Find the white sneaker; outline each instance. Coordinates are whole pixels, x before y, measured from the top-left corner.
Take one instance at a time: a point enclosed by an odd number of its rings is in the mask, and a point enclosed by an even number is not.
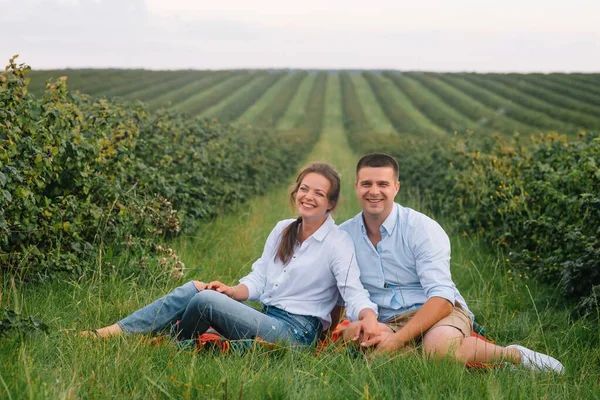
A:
[[[505,347],[508,348],[515,348],[521,353],[521,365],[528,368],[546,372],[554,371],[562,374],[564,371],[563,365],[556,359],[548,355],[536,352],[532,350],[519,345],[514,344]]]

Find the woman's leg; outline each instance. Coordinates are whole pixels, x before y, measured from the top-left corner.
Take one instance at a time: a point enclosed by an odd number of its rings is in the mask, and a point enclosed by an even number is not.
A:
[[[189,303],[180,321],[178,338],[182,340],[195,338],[206,331],[210,326],[229,339],[253,339],[259,337],[268,342],[284,342],[298,344],[298,340],[289,325],[280,319],[272,317],[230,298],[222,293],[207,290],[196,294]]]
[[[117,335],[123,333],[149,333],[163,330],[182,317],[183,313],[191,299],[201,290],[205,287],[205,284],[197,281],[191,281],[178,287],[168,294],[148,305],[136,311],[115,324],[96,330],[98,336],[104,337]]]

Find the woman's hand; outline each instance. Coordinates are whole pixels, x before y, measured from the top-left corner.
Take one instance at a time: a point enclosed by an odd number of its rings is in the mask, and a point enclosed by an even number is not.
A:
[[[225,284],[219,281],[213,281],[208,284],[206,288],[210,290],[214,290],[220,293],[222,293],[226,295],[231,298],[234,298],[236,290],[236,289]]]
[[[208,285],[206,283],[194,280],[193,282],[198,291],[202,291],[206,289]]]

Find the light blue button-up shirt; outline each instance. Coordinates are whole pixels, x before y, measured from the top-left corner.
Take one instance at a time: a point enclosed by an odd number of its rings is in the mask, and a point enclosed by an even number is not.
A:
[[[394,207],[380,228],[382,239],[375,247],[368,238],[362,212],[340,225],[340,229],[348,232],[354,241],[361,279],[364,286],[369,292],[371,300],[377,304],[379,312],[379,321],[386,321],[399,314],[419,308],[431,297],[441,297],[454,304],[458,304],[473,316],[452,280],[450,270],[450,242],[446,233],[438,223],[421,213],[395,203]]]
[[[341,294],[348,307],[347,314],[350,319],[356,320],[362,308],[370,308],[377,314],[377,307],[369,298],[369,294],[361,283],[352,240],[349,235],[337,226],[329,215],[324,224],[300,245],[296,247],[292,258],[288,264],[284,265],[275,256],[283,230],[292,223],[293,219],[280,221],[271,232],[266,242],[262,256],[253,264],[251,273],[239,280],[249,289],[249,300],[258,300],[263,304],[277,307],[291,313],[319,317],[325,330],[331,323],[331,312]]]

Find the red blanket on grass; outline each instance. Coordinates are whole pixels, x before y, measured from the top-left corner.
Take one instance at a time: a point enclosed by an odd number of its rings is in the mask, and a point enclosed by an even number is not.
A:
[[[197,338],[196,350],[210,349],[219,351],[223,353],[227,353],[238,350],[242,351],[258,347],[265,350],[272,351],[283,348],[279,345],[263,341],[259,338],[252,340],[229,340],[214,331],[204,333]],[[329,337],[324,340],[319,341],[315,350],[315,355],[318,356],[320,352],[335,344],[337,345],[341,344],[342,330],[347,327],[351,322],[347,319],[343,319],[334,330]],[[499,365],[496,364],[472,363],[465,365],[470,369],[490,369]],[[472,336],[489,343],[495,343],[481,335],[473,332]],[[342,345],[337,347],[344,347]]]

